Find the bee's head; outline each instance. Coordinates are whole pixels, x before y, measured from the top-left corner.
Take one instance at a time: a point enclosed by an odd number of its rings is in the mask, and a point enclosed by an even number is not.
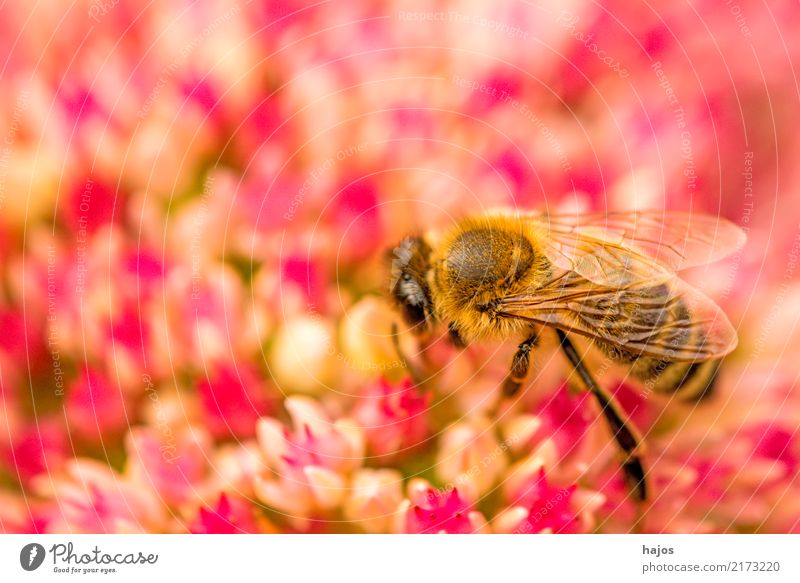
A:
[[[391,259],[391,278],[390,293],[399,306],[405,321],[416,333],[420,334],[427,331],[432,323],[433,313],[430,290],[426,278],[429,267],[431,248],[421,237],[406,237],[398,246],[393,249]]]

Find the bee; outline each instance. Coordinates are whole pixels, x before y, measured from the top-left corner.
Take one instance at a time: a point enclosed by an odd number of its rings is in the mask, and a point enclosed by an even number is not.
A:
[[[429,334],[436,324],[446,324],[453,343],[462,347],[473,341],[514,338],[521,339],[503,383],[503,398],[513,397],[524,384],[530,371],[531,354],[545,329],[555,331],[561,349],[583,385],[595,397],[621,451],[623,471],[640,502],[648,498],[642,439],[610,394],[595,381],[572,339],[582,337],[657,392],[689,400],[700,400],[712,391],[721,359],[737,347],[737,334],[727,317],[713,301],[675,275],[680,270],[717,261],[743,246],[746,238],[742,229],[721,218],[685,212],[637,211],[574,215],[500,212],[466,218],[445,233],[406,237],[392,252],[390,293],[405,321],[417,335]]]

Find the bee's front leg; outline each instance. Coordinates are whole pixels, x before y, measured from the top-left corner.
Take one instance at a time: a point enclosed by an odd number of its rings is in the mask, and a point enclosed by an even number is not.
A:
[[[451,343],[458,349],[462,349],[466,348],[467,344],[454,321],[448,324],[448,332]]]
[[[530,370],[530,353],[538,344],[539,338],[539,334],[538,330],[534,330],[525,340],[518,345],[518,348],[513,358],[509,373],[504,382],[503,387],[503,395],[506,397],[511,397],[515,395],[526,381]]]

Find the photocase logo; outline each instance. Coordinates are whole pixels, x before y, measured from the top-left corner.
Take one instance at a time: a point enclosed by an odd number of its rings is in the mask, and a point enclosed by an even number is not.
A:
[[[30,543],[23,547],[20,553],[20,563],[23,569],[27,571],[33,571],[40,567],[44,560],[46,553],[44,547],[37,543]]]

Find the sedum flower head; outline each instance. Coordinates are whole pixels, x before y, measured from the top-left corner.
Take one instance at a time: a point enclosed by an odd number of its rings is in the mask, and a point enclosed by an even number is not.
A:
[[[401,507],[400,512],[402,532],[420,534],[434,534],[438,533],[457,534],[467,534],[481,532],[487,529],[486,522],[481,513],[473,509],[459,494],[456,488],[443,490],[439,490],[432,487],[426,481],[417,479],[410,482],[408,488],[408,498]]]
[[[267,469],[255,478],[254,491],[261,501],[286,514],[288,519],[300,527],[307,525],[309,519],[337,508],[346,497],[348,476],[363,462],[364,441],[362,431],[345,420],[332,421],[318,403],[307,397],[289,397],[284,404],[293,422],[290,429],[274,418],[263,418],[258,422],[257,435]]]

